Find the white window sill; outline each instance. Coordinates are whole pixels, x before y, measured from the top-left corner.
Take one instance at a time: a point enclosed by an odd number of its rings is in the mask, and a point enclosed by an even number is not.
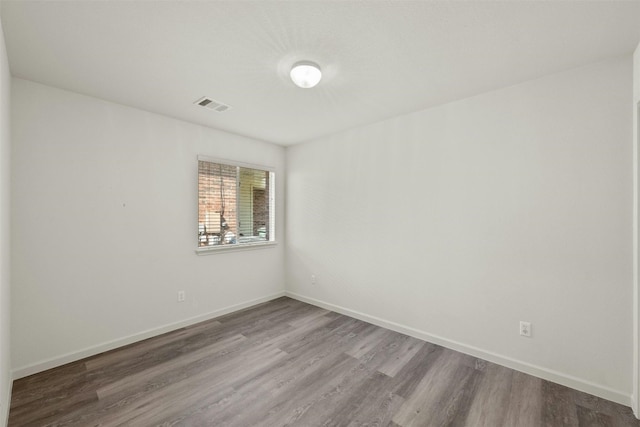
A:
[[[195,250],[196,254],[200,256],[205,255],[211,255],[216,253],[229,252],[260,249],[267,248],[271,248],[277,246],[277,241],[269,241],[267,242],[246,243],[236,244],[222,245],[210,246],[206,246],[200,247]]]

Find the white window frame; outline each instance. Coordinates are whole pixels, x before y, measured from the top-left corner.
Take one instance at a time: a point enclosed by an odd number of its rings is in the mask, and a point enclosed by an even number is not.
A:
[[[269,236],[270,240],[266,241],[250,242],[221,245],[203,246],[197,246],[195,251],[197,255],[208,255],[223,252],[250,250],[274,247],[277,243],[276,238],[276,211],[275,206],[276,202],[275,187],[276,172],[274,167],[262,165],[241,162],[213,157],[198,155],[196,165],[196,183],[195,187],[196,191],[196,225],[195,230],[199,230],[199,169],[198,162],[202,161],[236,167],[252,169],[268,172],[270,173],[269,182]],[[239,235],[239,222],[238,198],[239,192],[236,191],[236,228]],[[238,187],[240,183],[238,178],[235,185]],[[195,242],[198,245],[199,241]]]

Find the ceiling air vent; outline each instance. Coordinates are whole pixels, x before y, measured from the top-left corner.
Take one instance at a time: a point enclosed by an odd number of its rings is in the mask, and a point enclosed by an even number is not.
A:
[[[203,97],[194,102],[195,104],[214,111],[219,112],[224,112],[230,109],[231,106],[207,97]]]

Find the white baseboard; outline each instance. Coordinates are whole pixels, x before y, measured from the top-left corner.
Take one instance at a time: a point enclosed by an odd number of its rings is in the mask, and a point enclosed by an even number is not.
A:
[[[8,426],[8,419],[11,399],[12,389],[12,383],[10,380],[9,382],[6,393],[2,394],[4,395],[6,401],[0,402],[0,426]]]
[[[435,335],[410,327],[336,305],[288,291],[285,291],[286,296],[307,303],[329,310],[333,311],[388,329],[457,351],[528,374],[587,393],[627,406],[632,403],[632,396],[628,394],[572,376],[521,361]]]
[[[284,296],[286,292],[282,291],[277,293],[230,306],[197,316],[180,321],[144,331],[125,337],[103,343],[32,364],[27,366],[17,368],[12,371],[13,380],[21,378],[75,361],[124,346],[168,332],[204,321],[213,319],[220,316],[265,302]]]

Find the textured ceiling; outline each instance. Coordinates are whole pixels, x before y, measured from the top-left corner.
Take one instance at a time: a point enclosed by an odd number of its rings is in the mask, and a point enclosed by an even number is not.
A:
[[[531,2],[365,1],[42,1],[2,1],[1,12],[12,75],[251,137],[286,145],[503,87],[612,56],[630,54],[640,40],[640,1],[621,2],[543,1]],[[291,65],[300,60],[313,60],[322,66],[325,77],[315,89],[299,89],[287,78]],[[192,104],[205,95],[234,107],[222,114]]]

